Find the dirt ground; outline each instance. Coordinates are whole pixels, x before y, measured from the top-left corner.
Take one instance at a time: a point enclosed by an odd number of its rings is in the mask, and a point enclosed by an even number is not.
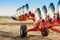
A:
[[[11,21],[10,23],[6,21],[3,22],[5,22],[4,24],[1,20],[0,25],[0,40],[60,40],[60,34],[52,31],[50,31],[48,36],[47,37],[43,37],[40,32],[37,31],[33,32],[29,32],[27,36],[28,37],[22,38],[20,36],[20,29],[21,23],[16,23],[14,24],[13,20],[11,24]],[[28,29],[34,27],[34,25],[32,24],[33,23],[29,24],[30,22],[26,24]],[[10,24],[7,24],[8,23]]]

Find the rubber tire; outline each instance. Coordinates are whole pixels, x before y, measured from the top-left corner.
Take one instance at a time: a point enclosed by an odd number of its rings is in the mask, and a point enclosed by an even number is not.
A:
[[[25,25],[21,25],[20,32],[21,37],[26,37],[27,35],[27,26]]]
[[[41,33],[43,37],[44,35],[44,37],[49,35],[49,30],[45,28],[44,28],[42,32]]]

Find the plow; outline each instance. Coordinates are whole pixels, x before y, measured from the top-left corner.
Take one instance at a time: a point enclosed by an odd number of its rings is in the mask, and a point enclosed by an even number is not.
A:
[[[42,35],[42,36],[46,37],[45,36],[48,36],[49,35],[49,30],[51,30],[58,33],[60,33],[60,30],[53,27],[60,27],[60,10],[59,9],[60,8],[60,0],[59,1],[57,6],[57,8],[58,9],[57,12],[55,12],[56,9],[55,8],[53,3],[50,3],[50,5],[48,6],[48,8],[46,7],[46,5],[43,6],[42,9],[38,8],[34,12],[29,11],[29,7],[28,4],[24,5],[23,6],[17,9],[17,14],[16,14],[17,16],[14,16],[12,17],[13,20],[17,20],[22,22],[22,21],[31,20],[34,22],[34,28],[31,28],[31,29],[27,29],[27,25],[26,24],[22,24],[20,29],[20,35],[21,35],[21,37],[26,37],[28,32],[30,32],[30,31],[40,31]],[[17,17],[18,16],[18,17]]]

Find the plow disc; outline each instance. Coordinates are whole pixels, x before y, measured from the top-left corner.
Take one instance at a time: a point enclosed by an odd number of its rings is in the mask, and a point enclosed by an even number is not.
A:
[[[29,8],[28,4],[27,3],[24,7],[23,5],[23,10],[24,8],[23,12],[24,11],[22,14],[22,15],[19,16],[18,19],[20,21],[32,20],[34,23],[35,27],[27,30],[27,32],[32,31],[40,31],[42,34],[42,36],[48,36],[49,32],[49,29],[55,32],[60,33],[60,30],[59,30],[53,27],[55,27],[60,26],[60,12],[58,11],[59,12],[55,13],[55,8],[53,3],[50,3],[49,8],[48,6],[48,10],[45,4],[42,8],[42,10],[39,9],[41,8],[37,8],[34,12],[33,14],[31,11],[29,11],[28,10]],[[17,19],[13,17],[12,17],[15,21]],[[60,0],[58,4],[59,6],[60,4]],[[28,11],[28,12],[26,12],[24,10],[26,10]],[[59,7],[57,8],[59,9]]]

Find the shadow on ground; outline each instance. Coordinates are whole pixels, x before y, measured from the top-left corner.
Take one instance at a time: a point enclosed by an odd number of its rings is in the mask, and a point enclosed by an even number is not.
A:
[[[22,38],[19,36],[15,36],[10,33],[11,32],[0,31],[0,37],[4,38],[8,38],[8,40],[10,39],[13,40],[50,40],[52,39],[41,37],[43,36],[37,35],[38,36],[34,35],[30,35],[24,38]]]

